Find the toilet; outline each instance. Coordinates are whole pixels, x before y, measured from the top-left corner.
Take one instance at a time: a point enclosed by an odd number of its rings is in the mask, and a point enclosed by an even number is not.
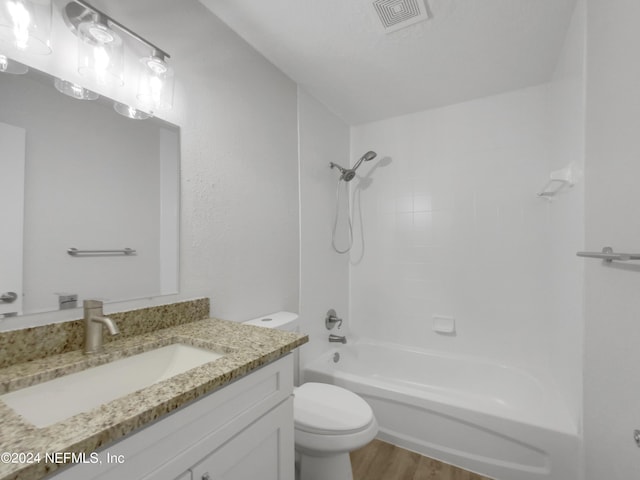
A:
[[[294,414],[295,446],[300,480],[353,480],[349,452],[364,446],[374,439],[378,431],[378,425],[371,408],[366,401],[351,391],[329,384],[308,382],[294,388]],[[279,312],[245,322],[251,325],[297,332],[299,328],[298,315],[290,312]],[[296,350],[294,360],[296,385],[298,377],[298,359]]]

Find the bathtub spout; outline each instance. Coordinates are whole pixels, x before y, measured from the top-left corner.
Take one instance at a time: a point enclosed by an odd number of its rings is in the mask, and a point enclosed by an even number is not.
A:
[[[329,342],[336,343],[341,343],[346,344],[347,342],[346,337],[333,334],[330,334],[329,337]]]

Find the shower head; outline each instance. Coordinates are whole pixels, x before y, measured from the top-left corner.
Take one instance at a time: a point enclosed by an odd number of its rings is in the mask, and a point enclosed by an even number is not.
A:
[[[355,170],[353,169],[345,171],[345,172],[341,177],[341,179],[347,182],[351,181],[355,176]]]
[[[366,161],[369,161],[375,158],[378,155],[373,151],[369,151],[365,153],[362,158]]]
[[[372,151],[368,151],[357,161],[353,168],[349,170],[343,174],[342,179],[346,181],[351,181],[355,177],[355,173],[363,161],[369,161],[374,159],[378,155]]]
[[[330,161],[330,168],[338,168],[341,173],[340,181],[341,179],[347,182],[351,181],[355,177],[355,173],[363,161],[369,161],[375,158],[378,155],[372,151],[368,151],[357,161],[353,168],[349,169],[346,169]]]
[[[355,165],[352,169],[354,171],[358,169],[360,165],[363,161],[369,161],[375,158],[377,155],[376,153],[372,151],[368,151],[357,161]]]

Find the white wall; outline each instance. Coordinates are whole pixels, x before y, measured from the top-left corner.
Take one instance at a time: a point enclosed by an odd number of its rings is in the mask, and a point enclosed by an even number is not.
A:
[[[295,84],[200,4],[194,1],[177,3],[167,0],[157,7],[155,2],[145,2],[162,14],[157,26],[169,31],[159,38],[173,53],[182,88],[180,98],[185,112],[179,121],[182,128],[182,161],[181,292],[209,294],[213,300],[213,314],[223,318],[243,320],[278,310],[296,311],[299,304],[299,216],[297,138],[297,90]]]
[[[556,383],[577,425],[580,413],[581,321],[581,262],[574,257],[582,245],[582,186],[549,202],[535,196],[548,180],[550,171],[573,161],[582,164],[582,138],[581,75],[573,76],[576,54],[580,65],[580,18],[576,20],[553,82],[549,84],[352,128],[352,158],[372,149],[391,161],[372,175],[374,181],[361,192],[366,253],[351,266],[351,327],[360,335],[417,347],[489,358],[529,370]],[[432,331],[432,317],[438,314],[456,319],[456,335],[445,335]],[[565,258],[559,267],[553,262],[560,257]]]
[[[295,84],[197,1],[189,0],[183,2],[140,0],[133,2],[107,2],[105,9],[146,38],[151,39],[169,52],[176,72],[176,91],[174,121],[181,126],[182,175],[180,292],[182,297],[203,295],[212,297],[212,314],[222,318],[242,320],[279,310],[297,311],[299,303],[299,227],[297,145],[297,92]]]
[[[343,334],[335,329],[330,332],[326,329],[324,319],[329,308],[335,309],[338,315],[346,318],[348,311],[348,256],[336,254],[331,247],[331,233],[335,209],[335,192],[338,173],[328,167],[330,161],[343,165],[349,165],[349,127],[303,90],[299,88],[298,93],[300,184],[301,241],[300,306],[301,329],[310,336],[310,343],[301,349],[301,364],[307,363],[329,348],[328,337],[329,333]]]
[[[297,311],[299,284],[299,249],[297,139],[297,96],[296,85],[198,2],[194,0],[175,2],[168,0],[105,1],[95,2],[96,6],[169,52],[176,77],[174,109],[163,117],[181,126],[181,196],[180,295],[109,305],[106,312],[156,304],[199,296],[210,296],[213,302],[212,314],[218,317],[241,320],[279,310]],[[24,317],[14,322],[3,322],[2,328],[17,328],[69,318],[77,318],[77,313]]]
[[[640,88],[640,31],[636,22],[640,14],[640,3],[632,0],[588,1],[587,85],[586,210],[586,249],[598,251],[605,245],[622,252],[637,252],[640,248],[640,224],[637,220],[637,206],[640,202],[638,179],[640,175]],[[640,336],[640,268],[637,263],[605,265],[601,261],[585,259],[585,309],[586,315],[584,384],[585,390],[585,435],[587,480],[624,480],[640,478],[640,452],[633,439],[633,430],[640,428],[640,376],[637,363],[638,347]]]

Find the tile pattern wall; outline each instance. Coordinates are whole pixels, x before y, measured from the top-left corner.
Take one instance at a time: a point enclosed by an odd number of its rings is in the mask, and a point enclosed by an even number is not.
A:
[[[355,186],[354,195],[361,205],[365,252],[361,259],[357,251],[352,256],[351,281],[351,325],[359,334],[402,344],[487,357],[540,371],[549,371],[550,338],[556,328],[547,302],[551,293],[549,279],[552,236],[550,230],[550,203],[537,197],[536,193],[547,181],[552,164],[549,136],[549,87],[545,85],[479,100],[360,126],[352,128],[352,153],[375,149],[383,160],[368,176],[363,188]],[[433,315],[455,317],[456,334],[442,335],[431,330]]]

